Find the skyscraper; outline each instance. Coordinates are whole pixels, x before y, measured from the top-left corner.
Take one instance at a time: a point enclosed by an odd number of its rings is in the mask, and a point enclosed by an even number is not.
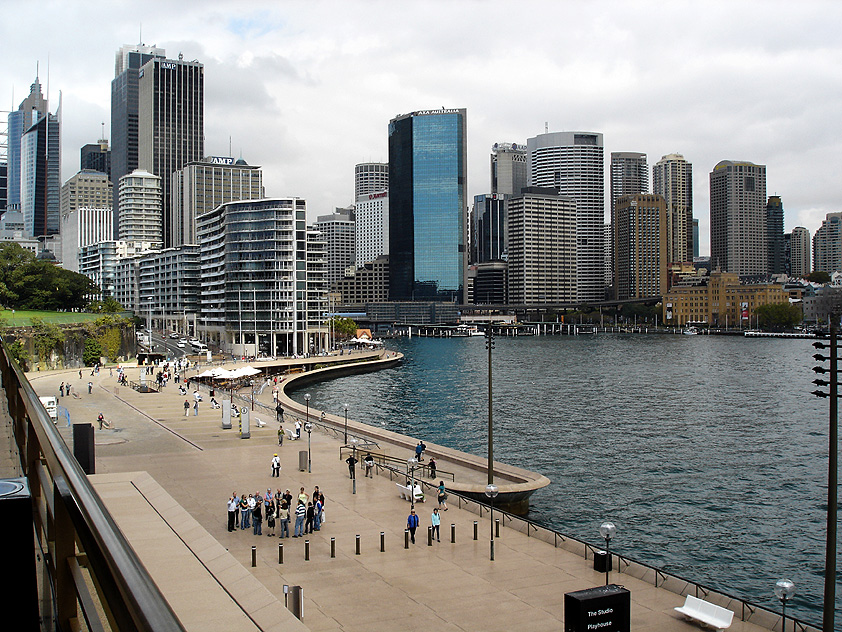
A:
[[[809,231],[803,227],[795,227],[792,231],[790,239],[790,266],[789,273],[792,277],[799,278],[806,277],[811,271],[811,244]]]
[[[718,163],[710,174],[711,264],[714,268],[744,276],[768,274],[768,260],[766,216],[766,166],[748,162],[726,160]]]
[[[767,270],[769,274],[781,274],[785,272],[784,248],[784,210],[780,196],[769,196],[765,209],[766,219],[767,245]]]
[[[557,132],[543,134],[527,139],[527,163],[530,186],[555,188],[559,194],[569,197],[576,202],[577,289],[579,302],[603,300],[604,296],[604,218],[605,212],[604,189],[603,134],[590,132]]]
[[[356,263],[358,267],[373,261],[382,255],[389,255],[389,196],[388,189],[362,194],[356,198],[355,209],[356,226],[355,231],[355,242]]]
[[[355,199],[379,192],[388,190],[389,180],[389,165],[385,163],[360,163],[355,166]]]
[[[467,200],[466,109],[421,110],[396,117],[389,123],[389,197],[390,300],[435,300],[464,301],[464,277],[467,265],[465,216]]]
[[[494,143],[490,157],[491,189],[491,194],[502,194],[512,196],[520,194],[523,187],[528,185],[526,148],[523,144],[509,143]]]
[[[647,193],[649,189],[649,180],[647,158],[646,153],[634,152],[611,152],[610,159],[610,188],[611,210],[615,209],[617,200],[620,196]]]
[[[80,170],[94,170],[104,173],[111,179],[111,151],[109,148],[107,139],[103,138],[95,144],[87,144],[82,147],[80,151]],[[111,209],[111,203],[107,206]]]
[[[7,154],[8,164],[8,177],[7,204],[10,209],[20,210],[21,162],[21,142],[23,134],[28,130],[40,119],[46,116],[48,109],[47,101],[43,97],[39,78],[37,77],[31,86],[29,96],[21,102],[17,110],[10,112],[8,116],[7,138],[8,146]]]
[[[473,211],[475,250],[472,263],[481,263],[504,259],[507,255],[508,238],[507,211],[508,195],[492,193],[475,196]]]
[[[161,177],[163,224],[162,240],[165,247],[171,247],[177,240],[174,230],[172,194],[173,173],[192,161],[200,160],[204,155],[203,96],[203,65],[197,61],[186,61],[180,53],[177,60],[152,58],[139,69],[138,90],[138,167]]]
[[[111,182],[118,183],[121,177],[132,172],[138,168],[138,84],[140,73],[140,68],[150,60],[156,58],[164,58],[166,54],[164,49],[154,46],[138,45],[123,45],[115,57],[115,77],[111,84]],[[113,206],[115,221],[115,231],[118,218],[118,187],[114,186]]]
[[[668,263],[690,262],[698,253],[698,244],[694,237],[692,164],[687,162],[681,154],[669,154],[664,156],[653,167],[653,193],[664,197],[667,207],[669,252],[667,253]]]
[[[828,213],[820,228],[816,232],[813,238],[813,270],[826,272],[830,274],[836,271],[842,271],[842,212]]]
[[[614,269],[615,293],[618,300],[659,296],[667,292],[668,261],[667,220],[666,203],[662,196],[650,194],[623,195],[615,200],[613,230],[615,265]]]
[[[333,214],[318,216],[314,229],[320,233],[320,241],[325,244],[326,264],[326,280],[328,287],[343,277],[346,269],[356,263],[355,244],[356,240],[355,219],[353,209],[337,209]]]
[[[144,242],[160,247],[161,231],[161,178],[144,170],[138,169],[124,176],[120,180],[118,188],[119,192],[120,216],[118,223],[118,239],[123,241]]]
[[[45,116],[40,116],[20,138],[20,209],[23,215],[24,230],[28,235],[37,237],[58,234],[60,229],[60,122],[58,116],[47,112]]]

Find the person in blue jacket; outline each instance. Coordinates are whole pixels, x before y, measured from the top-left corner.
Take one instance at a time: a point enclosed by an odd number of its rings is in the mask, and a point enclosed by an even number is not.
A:
[[[416,530],[419,524],[419,519],[415,512],[414,508],[409,515],[407,521],[407,528],[410,533],[411,541],[414,545],[415,541],[415,536]]]

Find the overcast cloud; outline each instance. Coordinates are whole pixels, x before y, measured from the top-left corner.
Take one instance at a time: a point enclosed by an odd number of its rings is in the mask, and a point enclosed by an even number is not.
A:
[[[63,181],[79,170],[79,147],[100,138],[102,121],[110,138],[110,86],[118,47],[139,42],[142,18],[142,41],[205,63],[205,148],[208,155],[228,155],[230,141],[234,155],[263,166],[267,195],[306,197],[311,219],[353,202],[353,166],[362,161],[387,161],[387,124],[393,116],[419,109],[465,107],[468,111],[469,195],[489,191],[488,155],[493,142],[519,142],[544,131],[581,130],[604,133],[606,163],[611,151],[646,151],[651,166],[666,153],[681,152],[694,167],[694,214],[700,221],[702,255],[709,252],[709,172],[720,159],[746,160],[767,165],[767,193],[783,196],[787,230],[800,225],[815,233],[826,213],[839,211],[837,167],[842,153],[840,118],[842,95],[842,45],[836,32],[842,21],[842,2],[641,2],[420,1],[346,2],[64,2],[40,3],[0,2],[3,69],[0,73],[0,104],[15,108],[28,92],[39,59],[41,80],[46,90],[48,58],[51,109],[63,98]]]

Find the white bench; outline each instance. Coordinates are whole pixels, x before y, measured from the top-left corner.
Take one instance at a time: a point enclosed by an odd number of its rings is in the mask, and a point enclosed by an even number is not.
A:
[[[678,612],[688,618],[715,629],[719,632],[722,632],[731,626],[734,614],[733,612],[727,609],[687,594],[684,606],[673,608]]]
[[[411,492],[412,494],[411,486],[407,485],[401,485],[400,483],[396,483],[401,498],[408,500],[411,500]],[[415,485],[415,502],[424,502],[424,495],[419,485]]]
[[[297,438],[298,438],[293,430],[287,428],[284,431],[286,438],[291,441],[297,440]]]

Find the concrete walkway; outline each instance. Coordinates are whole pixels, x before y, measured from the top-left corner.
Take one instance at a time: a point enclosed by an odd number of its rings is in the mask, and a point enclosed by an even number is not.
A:
[[[367,479],[358,472],[357,493],[353,495],[347,467],[339,458],[340,442],[316,431],[312,435],[312,473],[298,471],[298,451],[307,449],[307,439],[277,446],[275,423],[252,429],[252,439],[240,440],[235,430],[221,430],[221,412],[209,409],[206,396],[198,415],[183,416],[183,398],[172,385],[160,393],[141,394],[117,385],[107,368],[93,378],[86,372],[38,373],[29,376],[38,395],[57,394],[60,381],[69,381],[79,396],[60,399],[75,423],[94,422],[101,410],[113,428],[96,432],[97,468],[95,483],[120,524],[136,524],[135,513],[154,525],[150,508],[183,543],[200,542],[196,547],[188,546],[194,558],[201,559],[194,549],[208,549],[217,560],[225,549],[238,564],[201,562],[195,572],[210,574],[222,591],[232,595],[256,578],[262,591],[278,600],[274,604],[258,597],[252,605],[235,598],[245,613],[278,613],[277,606],[284,603],[283,585],[302,585],[305,598],[303,625],[312,630],[408,631],[413,630],[562,630],[564,593],[605,584],[605,575],[595,572],[590,559],[504,526],[496,543],[496,560],[489,561],[489,519],[454,506],[442,514],[442,541],[426,544],[426,530],[434,502],[417,505],[422,527],[416,544],[404,550],[404,529],[410,503],[399,498],[395,484],[386,475]],[[284,539],[253,535],[250,531],[226,531],[226,502],[231,493],[304,488],[309,494],[317,484],[326,495],[326,525],[310,537],[310,561],[304,561],[305,539]],[[669,631],[691,632],[700,628],[682,620],[672,608],[683,604],[683,597],[623,573],[611,573],[611,580],[631,590],[633,631],[642,632]],[[179,586],[171,580],[178,567],[170,563],[142,529],[124,529],[167,596]],[[730,631],[750,632],[781,627],[779,619],[761,611],[752,616],[753,623],[739,621],[740,608]],[[281,478],[271,478],[270,460],[276,451],[282,458]],[[146,486],[160,500],[152,502],[130,490]],[[259,616],[250,616],[257,629],[271,629]],[[205,612],[213,612],[214,599],[201,598]],[[278,543],[284,543],[284,564],[278,564]],[[257,547],[257,567],[251,568],[251,546]],[[330,538],[336,538],[336,558],[330,558]],[[166,516],[166,511],[185,512],[183,520]],[[474,520],[479,521],[479,540],[472,540]],[[227,629],[204,622],[194,629]],[[361,554],[355,555],[355,536],[360,535]],[[456,543],[450,543],[451,523],[455,525]],[[70,429],[61,426],[61,434],[70,442]],[[380,532],[384,532],[385,552],[380,552]],[[93,393],[87,394],[87,380],[94,381]],[[286,612],[268,618],[286,621]],[[138,368],[131,368],[130,379],[135,379]],[[271,402],[269,388],[262,397]]]

